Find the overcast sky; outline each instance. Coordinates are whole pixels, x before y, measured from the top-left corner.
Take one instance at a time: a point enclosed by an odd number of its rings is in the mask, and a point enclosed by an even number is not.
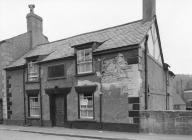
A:
[[[49,41],[53,41],[61,39],[75,35],[108,27],[119,25],[141,19],[142,17],[142,0],[0,0],[0,40],[7,39],[26,32],[26,15],[29,11],[28,4],[33,3],[36,5],[34,12],[43,18],[43,31],[45,35],[49,38]],[[173,72],[177,74],[192,74],[192,0],[157,0],[157,18],[159,27],[162,46],[165,62],[169,64]]]

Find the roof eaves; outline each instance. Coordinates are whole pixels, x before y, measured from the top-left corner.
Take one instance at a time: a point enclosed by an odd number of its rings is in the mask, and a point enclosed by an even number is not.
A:
[[[137,44],[133,44],[126,46],[124,46],[116,48],[107,49],[105,50],[93,51],[93,55],[99,55],[108,53],[113,52],[122,51],[127,50],[134,49],[139,47],[139,43],[135,43]]]

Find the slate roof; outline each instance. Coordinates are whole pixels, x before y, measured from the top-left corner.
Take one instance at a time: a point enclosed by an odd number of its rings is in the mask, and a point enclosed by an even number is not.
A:
[[[103,42],[98,48],[94,50],[94,52],[98,52],[100,51],[107,50],[120,47],[133,45],[141,43],[148,31],[153,21],[144,22],[141,20],[133,22],[129,23],[118,26],[112,27],[97,31],[86,33],[60,40],[37,46],[36,48],[30,51],[25,55],[19,59],[17,60],[8,67],[7,68],[15,67],[24,65],[26,56],[27,57],[29,57],[41,55],[48,55],[42,61],[42,62],[71,56],[75,55],[74,54],[74,48],[71,47],[73,46],[90,42]]]

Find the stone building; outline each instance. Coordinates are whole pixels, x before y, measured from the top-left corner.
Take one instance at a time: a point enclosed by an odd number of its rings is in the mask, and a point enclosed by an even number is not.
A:
[[[3,112],[7,112],[7,96],[9,96],[9,94],[6,94],[6,74],[4,70],[3,69],[28,52],[38,44],[40,44],[48,42],[48,41],[47,37],[43,35],[42,30],[42,18],[35,14],[34,14],[32,10],[26,17],[27,21],[27,32],[16,36],[11,38],[0,41],[0,85],[0,98],[1,100],[4,99],[4,101],[0,101],[1,104],[1,102],[3,103],[4,102],[4,107],[5,111]],[[5,118],[7,113],[5,114]],[[1,111],[2,109],[2,108],[0,109]]]
[[[122,25],[108,28],[75,36],[52,42],[34,46],[35,47],[10,65],[6,67],[6,105],[4,122],[7,124],[32,125],[53,126],[63,126],[73,128],[83,128],[96,129],[113,130],[138,132],[140,123],[139,112],[142,110],[166,110],[170,106],[167,89],[167,77],[169,73],[168,66],[164,62],[160,38],[156,16],[155,0],[143,0],[143,19]],[[33,13],[33,6],[30,11]],[[39,40],[38,36],[34,41]]]

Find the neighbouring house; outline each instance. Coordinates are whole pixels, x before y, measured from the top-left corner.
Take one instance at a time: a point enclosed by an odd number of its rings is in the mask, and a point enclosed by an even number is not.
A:
[[[84,128],[95,129],[114,130],[135,132],[139,132],[140,123],[139,112],[143,110],[164,110],[169,109],[172,105],[168,92],[168,81],[170,74],[168,67],[164,62],[158,26],[156,16],[156,5],[155,0],[143,0],[143,19],[129,23],[79,35],[48,43],[37,45],[31,50],[11,64],[5,68],[6,72],[6,102],[5,102],[7,110],[4,110],[6,115],[3,122],[7,124],[30,125],[53,126],[62,126],[72,128]],[[34,7],[30,6],[32,14]]]
[[[0,41],[0,104],[4,102],[3,106],[4,108],[1,108],[2,106],[1,104],[0,106],[0,112],[4,112],[1,110],[4,109],[5,114],[4,115],[7,119],[7,111],[11,112],[9,109],[7,110],[7,104],[9,104],[9,96],[11,96],[6,90],[6,86],[10,86],[8,85],[6,85],[6,79],[8,79],[4,70],[3,69],[22,56],[28,52],[34,47],[38,44],[40,44],[48,42],[47,37],[45,37],[42,33],[42,18],[34,14],[32,10],[27,16],[27,32],[16,36],[11,38]],[[0,115],[1,116],[2,116],[1,114]],[[0,118],[1,121],[1,117]]]
[[[180,95],[176,93],[175,93],[173,97],[173,109],[176,110],[186,110],[186,104],[184,100],[182,99],[181,95]]]
[[[183,96],[183,97],[186,103],[186,110],[192,110],[192,89],[186,89],[185,91],[184,89]]]

